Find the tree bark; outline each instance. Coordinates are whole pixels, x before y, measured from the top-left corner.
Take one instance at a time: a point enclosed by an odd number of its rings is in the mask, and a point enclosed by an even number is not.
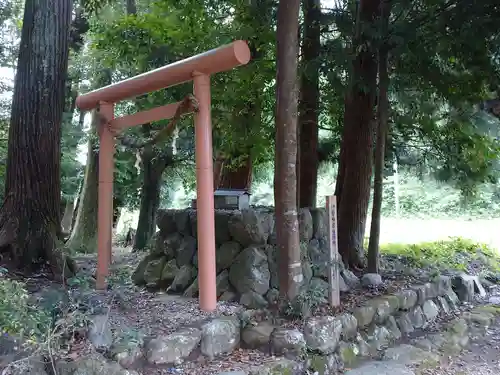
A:
[[[132,15],[137,13],[137,9],[136,2],[135,0],[126,0],[126,9],[127,15]]]
[[[95,253],[97,250],[97,230],[98,194],[98,145],[97,128],[99,124],[99,119],[95,110],[92,115],[91,127],[87,144],[87,159],[83,184],[77,203],[77,212],[75,221],[71,235],[66,245],[74,251],[78,251],[86,253]],[[96,79],[95,88],[99,88],[111,84],[111,71],[104,68]]]
[[[379,86],[377,115],[378,121],[378,128],[375,152],[375,165],[374,188],[370,233],[367,260],[367,271],[373,273],[378,273],[379,269],[379,253],[380,227],[383,187],[383,176],[385,161],[385,155],[386,141],[389,128],[388,122],[389,110],[388,90],[389,88],[388,59],[388,47],[385,42],[379,47],[378,66]],[[387,35],[390,11],[390,0],[382,0],[381,8],[382,28],[382,36]]]
[[[72,199],[67,199],[65,203],[65,206],[63,215],[61,223],[62,231],[65,236],[69,233],[70,233],[73,214],[74,206],[74,200]]]
[[[252,162],[251,157],[252,156],[248,155],[244,163],[240,166],[234,169],[229,168],[226,163],[222,163],[221,171],[216,189],[249,189],[251,185],[252,173]]]
[[[298,35],[300,0],[280,0],[278,7],[277,38],[277,63],[276,96],[277,101],[276,118],[275,181],[274,185],[277,240],[279,255],[279,273],[280,295],[292,299],[297,296],[302,280],[299,235],[297,213],[297,184],[296,173],[297,151],[297,116],[298,96],[297,77],[298,55]]]
[[[378,14],[380,1],[361,0],[359,12],[359,36],[354,42],[356,54],[353,63],[351,85],[345,100],[344,127],[340,156],[339,173],[336,190],[339,195],[338,220],[338,240],[339,250],[345,264],[354,268],[358,268],[364,266],[364,256],[363,243],[371,184],[374,129],[374,109],[376,94],[377,62],[376,53],[370,34],[370,28],[374,23]]]
[[[71,229],[70,233],[72,233],[75,227],[76,220],[79,209],[80,203],[81,193],[83,189],[84,181],[83,181],[80,183],[80,187],[78,191],[78,194],[73,212],[72,220],[71,225]]]
[[[155,156],[152,149],[143,151],[143,182],[142,186],[140,210],[138,224],[133,246],[134,250],[141,250],[145,249],[156,230],[156,215],[160,202],[160,190],[162,182],[162,175],[170,160],[167,156]]]
[[[67,243],[67,247],[74,251],[89,253],[93,253],[97,251],[97,227],[98,193],[98,152],[97,145],[98,141],[95,134],[98,123],[98,117],[94,110],[92,114],[92,123],[90,131],[91,135],[88,140],[87,147],[87,159],[83,184],[77,204],[77,212],[75,221],[71,235]]]
[[[61,244],[60,217],[60,165],[61,125],[65,101],[65,82],[67,73],[72,4],[71,0],[26,0],[17,69],[15,80],[9,136],[5,194],[4,200],[0,214],[0,247],[10,253],[13,267],[30,271],[38,268],[47,261],[50,265],[55,278],[71,276],[74,266],[59,248]]]
[[[301,82],[299,106],[299,133],[297,177],[298,183],[298,203],[300,208],[316,206],[318,161],[318,120],[320,99],[319,90],[319,58],[321,46],[320,39],[320,26],[321,8],[320,0],[303,0],[304,30],[302,48],[302,57],[303,71],[301,77]]]

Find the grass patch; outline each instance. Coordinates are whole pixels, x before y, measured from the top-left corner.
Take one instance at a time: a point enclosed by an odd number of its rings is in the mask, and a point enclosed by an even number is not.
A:
[[[380,247],[381,254],[386,255],[399,256],[405,258],[411,266],[422,268],[466,270],[468,264],[472,261],[478,261],[489,271],[500,272],[500,257],[498,253],[487,245],[478,243],[467,239],[459,238],[450,238],[449,240],[445,240],[430,242],[425,242],[414,244],[404,244],[396,243],[382,244]]]

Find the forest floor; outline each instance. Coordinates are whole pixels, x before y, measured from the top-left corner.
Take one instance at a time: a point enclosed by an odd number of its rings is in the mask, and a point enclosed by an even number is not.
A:
[[[215,313],[204,313],[199,310],[197,299],[148,292],[131,284],[129,276],[144,254],[131,253],[129,249],[115,248],[112,269],[112,284],[108,294],[113,296],[109,308],[109,321],[114,335],[123,337],[154,336],[171,333],[181,326],[202,321],[210,317],[234,315],[243,310],[237,303],[219,302]],[[499,325],[492,327],[484,337],[473,339],[470,349],[459,357],[445,358],[440,367],[425,370],[421,375],[487,375],[500,373],[500,359],[498,355],[500,346],[500,320]],[[244,371],[249,367],[262,365],[275,358],[266,353],[257,350],[239,349],[224,358],[212,360],[202,357],[193,362],[189,361],[174,367],[145,366],[137,369],[140,374],[145,375],[179,374],[186,375],[216,375],[228,371]],[[365,299],[372,298],[376,295],[395,291],[415,282],[414,278],[407,276],[403,277],[387,277],[385,285],[379,289],[360,291],[342,299],[343,310],[359,304]],[[95,272],[95,256],[89,256],[81,256],[76,259],[85,272]],[[86,345],[75,346],[74,352],[69,354],[70,358],[88,353],[93,347],[87,342]],[[301,320],[293,321],[289,325],[301,325]],[[314,313],[332,313],[327,308],[324,312],[320,309]]]
[[[156,336],[173,332],[181,326],[199,322],[212,317],[234,315],[242,312],[242,307],[235,303],[219,302],[215,313],[204,313],[199,310],[197,299],[168,295],[164,293],[152,293],[131,284],[130,276],[144,254],[131,252],[129,248],[115,247],[113,251],[113,261],[110,280],[110,288],[102,294],[113,336],[136,340],[141,337]],[[445,221],[401,220],[393,223],[384,220],[382,230],[382,242],[397,242],[408,243],[444,239],[458,235],[491,244],[500,250],[500,238],[493,238],[494,229],[498,228],[500,220],[485,223],[465,222],[459,225],[445,225]],[[457,358],[450,358],[439,367],[425,370],[421,375],[479,375],[500,374],[500,320],[496,326],[492,327],[484,337],[474,339],[469,351]],[[257,350],[239,349],[224,358],[211,361],[203,357],[193,362],[187,362],[174,367],[149,367],[145,365],[137,370],[142,375],[178,374],[183,375],[215,375],[228,371],[243,371],[252,366],[264,364],[274,358],[268,354]],[[395,277],[384,275],[386,282],[381,288],[372,290],[363,290],[353,293],[342,299],[342,308],[346,309],[376,295],[393,292],[415,282],[413,276]],[[81,296],[87,294],[93,298],[96,294],[93,287],[91,276],[95,273],[96,263],[96,255],[82,255],[75,258],[82,272],[72,289]],[[74,360],[85,355],[94,350],[91,343],[84,339],[73,343],[62,356]],[[61,290],[59,286],[46,282],[41,275],[28,281],[27,285],[31,295],[46,293],[48,289]],[[320,310],[315,313],[332,313],[328,309]],[[301,324],[301,320],[293,321],[289,325]],[[476,232],[465,229],[470,226],[474,227]],[[411,241],[411,236],[419,236],[415,240]],[[2,366],[0,354],[0,371]],[[402,232],[406,233],[398,237]]]

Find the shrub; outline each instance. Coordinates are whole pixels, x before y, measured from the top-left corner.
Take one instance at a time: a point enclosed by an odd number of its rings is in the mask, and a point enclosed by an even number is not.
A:
[[[32,340],[36,340],[47,334],[52,322],[52,318],[48,312],[30,303],[29,296],[24,284],[19,282],[6,279],[0,279],[0,328],[5,335],[5,333],[25,339]]]
[[[381,245],[381,254],[399,256],[406,258],[411,265],[415,267],[428,267],[440,269],[465,269],[471,260],[478,260],[487,268],[492,271],[496,271],[500,270],[500,258],[496,251],[483,244],[479,244],[467,239],[459,238],[450,238],[449,240],[411,244],[399,244],[397,243]]]

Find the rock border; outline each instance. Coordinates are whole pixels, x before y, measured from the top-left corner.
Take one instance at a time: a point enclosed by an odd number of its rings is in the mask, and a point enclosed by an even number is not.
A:
[[[270,320],[255,322],[252,317],[258,310],[247,310],[239,316],[212,318],[195,327],[184,327],[169,335],[158,337],[144,343],[141,350],[149,365],[179,365],[183,362],[196,360],[200,355],[212,359],[229,354],[239,347],[258,349],[271,354],[291,358],[307,358],[310,366],[321,374],[328,374],[353,365],[364,359],[382,355],[390,356],[386,350],[402,340],[410,340],[419,349],[443,348],[450,352],[456,352],[468,344],[468,323],[480,324],[484,327],[491,323],[497,311],[481,307],[465,313],[446,324],[444,334],[420,339],[412,339],[416,332],[422,332],[440,317],[454,317],[460,310],[462,303],[470,300],[476,294],[482,294],[477,286],[481,285],[477,277],[462,275],[453,278],[446,276],[438,276],[431,282],[413,286],[395,293],[381,296],[369,300],[347,312],[334,316],[311,317],[305,320],[302,327],[292,328],[277,326]],[[127,350],[114,355],[123,366],[134,368],[129,356],[138,354]]]

